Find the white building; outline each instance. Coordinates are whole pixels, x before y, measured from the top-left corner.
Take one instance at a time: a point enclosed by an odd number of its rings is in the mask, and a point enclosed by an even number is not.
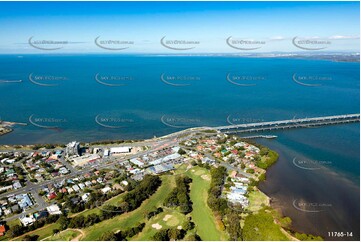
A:
[[[81,189],[77,186],[79,185],[73,185],[72,187],[75,192],[77,192]]]
[[[49,214],[51,215],[62,214],[62,211],[61,213],[60,209],[57,204],[56,204],[49,206],[46,208]]]
[[[79,155],[80,143],[78,142],[74,141],[67,144],[65,151],[67,157],[71,156],[75,156]]]
[[[144,165],[145,164],[136,158],[132,158],[134,159],[130,159],[130,162],[133,164],[138,166],[142,168]]]
[[[109,149],[105,149],[104,152],[104,156],[109,156]]]
[[[105,194],[109,192],[110,190],[111,192],[111,188],[108,186],[103,188],[102,187],[101,191],[104,195]]]
[[[110,154],[114,155],[119,154],[130,153],[132,148],[127,146],[123,146],[125,147],[112,147],[110,150]]]
[[[36,219],[31,215],[29,217],[24,215],[25,216],[20,217],[19,219],[20,221],[25,227],[30,225],[34,223]]]
[[[82,166],[88,163],[89,162],[96,161],[94,160],[100,159],[100,156],[97,154],[88,154],[86,155],[85,155],[78,157],[73,158],[72,161],[75,167],[76,166]]]
[[[87,202],[89,200],[90,194],[91,193],[85,193],[85,194],[81,196],[82,200],[85,202]]]

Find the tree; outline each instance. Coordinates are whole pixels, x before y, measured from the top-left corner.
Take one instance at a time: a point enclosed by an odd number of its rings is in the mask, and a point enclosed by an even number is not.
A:
[[[170,228],[168,231],[168,235],[169,239],[173,240],[177,240],[180,234],[180,230],[179,230],[176,228]]]
[[[229,234],[231,239],[236,241],[241,239],[241,230],[240,221],[239,217],[237,213],[230,213],[228,214],[227,215],[227,219],[228,223],[227,230]]]
[[[8,232],[11,237],[16,237],[22,234],[23,234],[24,230],[24,227],[20,225],[16,225],[12,227],[11,227],[9,231]]]
[[[25,235],[23,241],[37,241],[37,240],[39,236],[40,235],[38,235],[34,234],[36,235]]]
[[[181,147],[178,151],[178,154],[182,155],[186,154],[186,153]]]
[[[116,241],[117,239],[117,238],[114,233],[110,232],[106,232],[101,236],[100,240],[107,241]]]

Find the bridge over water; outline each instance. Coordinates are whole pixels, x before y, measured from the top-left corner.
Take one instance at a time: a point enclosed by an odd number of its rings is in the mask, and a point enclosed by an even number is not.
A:
[[[319,117],[294,119],[277,121],[263,122],[243,124],[232,125],[213,127],[217,130],[226,133],[242,133],[264,131],[268,131],[281,129],[298,128],[307,128],[338,124],[360,122],[360,114],[348,114],[346,115],[340,115]]]

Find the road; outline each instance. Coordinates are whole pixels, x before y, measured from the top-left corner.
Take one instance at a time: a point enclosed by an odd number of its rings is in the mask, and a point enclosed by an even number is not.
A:
[[[33,212],[45,209],[45,208],[51,204],[46,202],[37,194],[39,190],[46,185],[56,183],[66,179],[78,177],[87,173],[94,169],[110,168],[121,162],[151,153],[169,146],[177,146],[181,142],[192,137],[195,138],[202,136],[208,136],[216,134],[214,133],[209,133],[195,134],[210,128],[202,127],[200,128],[193,128],[184,130],[161,137],[138,142],[118,144],[100,145],[89,146],[95,148],[107,148],[117,146],[146,146],[151,148],[144,151],[134,154],[118,158],[109,159],[109,162],[95,166],[97,167],[90,166],[79,170],[75,168],[64,159],[63,156],[59,159],[71,172],[69,174],[49,180],[38,183],[32,183],[28,181],[26,186],[19,189],[7,192],[0,195],[0,199],[7,197],[24,193],[31,193],[36,202],[36,205],[22,213],[3,219],[6,221],[16,219],[31,212]],[[51,151],[58,150],[60,149],[44,149],[40,151]],[[29,150],[23,150],[23,152],[29,153],[35,151]],[[0,150],[3,151],[14,152],[13,148],[8,150]],[[21,151],[20,149],[15,151]]]
[[[165,146],[169,146],[176,145],[178,142],[175,140],[165,140],[161,142],[154,142],[152,148],[141,152],[123,157],[119,159],[114,159],[114,161],[104,164],[99,165],[96,167],[88,167],[84,169],[80,170],[74,169],[69,163],[62,159],[62,162],[73,172],[69,174],[61,177],[59,177],[54,179],[49,181],[49,180],[34,184],[29,182],[28,185],[22,188],[5,193],[0,195],[0,199],[7,197],[24,193],[31,193],[37,204],[30,209],[29,209],[21,213],[4,219],[6,221],[14,220],[24,215],[44,209],[51,204],[44,201],[38,194],[38,192],[43,186],[56,183],[66,179],[74,178],[87,173],[94,169],[94,168],[99,169],[113,167],[118,163],[121,162],[151,153]],[[152,144],[148,141],[148,145]]]

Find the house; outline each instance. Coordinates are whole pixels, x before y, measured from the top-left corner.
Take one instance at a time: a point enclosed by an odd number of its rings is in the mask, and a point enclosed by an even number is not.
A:
[[[51,200],[56,198],[57,194],[54,192],[48,194],[48,199]]]
[[[36,221],[34,217],[32,216],[34,215],[25,216],[25,215],[19,218],[20,221],[25,227],[32,224]]]
[[[69,173],[69,172],[66,167],[62,167],[59,169],[59,173],[64,175],[65,174]]]
[[[0,236],[4,236],[4,235],[6,231],[6,229],[4,225],[0,225]]]
[[[52,215],[58,214],[62,214],[62,211],[61,213],[60,209],[57,204],[52,204],[54,205],[49,206],[46,208],[49,214]]]
[[[75,192],[77,192],[81,189],[77,186],[79,185],[73,185],[72,187]]]
[[[19,181],[15,181],[13,184],[13,188],[16,189],[18,189],[22,187],[21,183]]]
[[[26,208],[33,205],[32,201],[31,200],[28,195],[29,194],[18,194],[20,195],[16,195],[16,198],[21,209],[25,209]]]
[[[111,192],[111,188],[108,186],[103,188],[102,187],[101,191],[104,195],[105,194],[109,192],[110,190]]]
[[[90,193],[85,193],[85,194],[81,196],[81,197],[84,202],[88,202],[90,195]]]
[[[86,186],[82,183],[79,183],[78,185],[81,190],[83,190],[85,187]]]
[[[11,210],[8,208],[4,210],[4,215],[8,215],[11,214]]]
[[[123,190],[123,188],[120,184],[116,183],[114,185],[113,183],[112,189],[115,190]]]

